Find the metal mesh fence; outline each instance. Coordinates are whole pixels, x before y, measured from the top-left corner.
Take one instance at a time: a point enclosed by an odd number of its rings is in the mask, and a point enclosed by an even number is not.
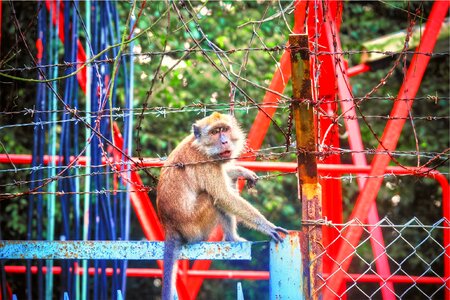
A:
[[[344,224],[332,224],[325,221],[325,226],[330,228],[338,234],[336,239],[324,246],[324,250],[318,258],[323,260],[323,274],[319,276],[322,283],[318,292],[322,294],[326,292],[341,299],[444,299],[444,291],[450,289],[450,279],[444,277],[444,268],[449,266],[450,258],[450,248],[443,246],[450,232],[450,221],[443,218],[430,225],[424,224],[416,217],[403,224],[395,224],[396,221],[385,218],[381,219],[377,224],[369,225],[356,219]],[[353,227],[359,227],[363,232],[359,244],[342,260],[337,260],[332,248],[350,244],[344,237],[344,232]],[[383,256],[387,258],[389,266],[383,266],[391,271],[387,276],[376,264]],[[380,243],[374,233],[377,228],[381,229],[384,239],[384,245]],[[350,268],[346,272],[342,265],[350,263]],[[383,250],[379,252],[372,250],[376,248]],[[333,286],[339,287],[335,290]]]

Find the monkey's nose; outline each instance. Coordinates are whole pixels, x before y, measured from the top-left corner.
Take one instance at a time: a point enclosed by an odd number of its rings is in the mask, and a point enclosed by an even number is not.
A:
[[[224,136],[220,136],[220,140],[222,144],[223,145],[228,144],[228,139],[225,137]]]

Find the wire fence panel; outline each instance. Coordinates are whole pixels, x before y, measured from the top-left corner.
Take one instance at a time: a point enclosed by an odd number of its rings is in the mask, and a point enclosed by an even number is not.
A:
[[[388,218],[383,218],[376,224],[367,224],[358,220],[354,220],[344,224],[334,224],[330,222],[321,222],[337,233],[337,238],[330,243],[318,259],[327,258],[336,267],[336,271],[332,273],[325,273],[319,276],[322,283],[320,294],[326,289],[330,292],[329,283],[336,279],[338,273],[344,273],[342,285],[339,290],[331,290],[332,294],[338,298],[359,299],[377,299],[382,297],[381,289],[389,283],[394,283],[394,289],[389,291],[398,299],[443,299],[445,290],[449,291],[449,279],[444,276],[444,267],[450,263],[450,250],[448,246],[444,248],[444,232],[448,235],[450,231],[450,223],[448,219],[443,218],[430,225],[424,224],[416,217],[403,224],[397,224]],[[350,244],[344,237],[345,231],[354,226],[363,228],[363,233],[360,241],[351,254],[342,261],[337,261],[327,253],[327,248],[337,245]],[[375,265],[380,256],[376,257],[373,255],[371,242],[373,233],[377,229],[381,229],[386,242],[382,255],[387,255],[391,272],[390,276],[386,277],[379,273]],[[346,271],[339,267],[346,260],[351,260],[350,268]]]

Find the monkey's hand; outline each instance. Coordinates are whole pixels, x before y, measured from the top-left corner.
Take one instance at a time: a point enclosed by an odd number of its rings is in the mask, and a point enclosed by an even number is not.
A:
[[[259,179],[258,175],[252,171],[248,170],[244,177],[247,181],[247,187],[250,188],[256,187],[255,186],[256,184]]]
[[[253,188],[256,184],[259,178],[257,174],[254,172],[250,170],[240,166],[236,166],[232,165],[234,166],[228,166],[227,169],[227,173],[235,184],[238,178],[243,178],[247,180],[247,184],[248,188]]]
[[[275,227],[271,227],[269,231],[269,235],[278,243],[283,241],[284,237],[280,235],[280,233],[287,234],[288,234],[288,231],[285,229],[281,227],[273,226]]]

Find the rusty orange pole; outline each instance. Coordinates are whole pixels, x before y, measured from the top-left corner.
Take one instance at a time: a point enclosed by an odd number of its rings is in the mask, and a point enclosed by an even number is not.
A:
[[[321,188],[318,179],[316,156],[316,146],[317,142],[315,121],[314,114],[314,108],[311,102],[313,97],[311,88],[310,69],[308,38],[307,34],[294,34],[289,37],[291,48],[292,85],[293,87],[293,117],[295,124],[298,166],[298,196],[302,206],[302,230],[305,237],[303,250],[304,274],[304,290],[306,299],[320,299],[319,289],[322,284],[319,280],[318,276],[322,270],[321,256],[322,250],[322,236],[321,225],[314,223],[322,218]]]

